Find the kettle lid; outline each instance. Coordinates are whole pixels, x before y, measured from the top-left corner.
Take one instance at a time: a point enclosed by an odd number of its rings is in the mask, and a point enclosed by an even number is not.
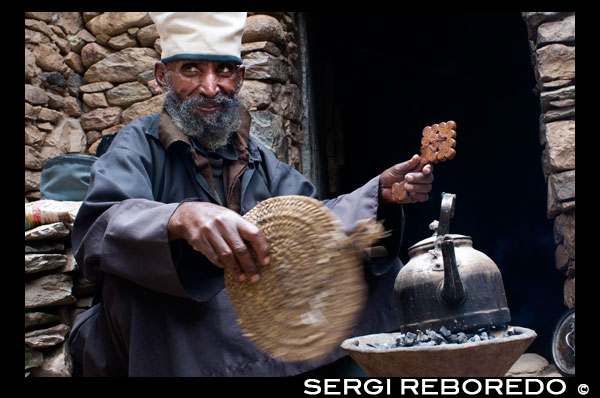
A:
[[[434,235],[420,241],[408,248],[408,252],[410,256],[415,250],[422,248],[427,249],[432,249],[437,239],[437,235]],[[463,243],[470,243],[472,246],[472,238],[469,236],[458,234],[445,234],[446,239],[451,240],[456,244]]]

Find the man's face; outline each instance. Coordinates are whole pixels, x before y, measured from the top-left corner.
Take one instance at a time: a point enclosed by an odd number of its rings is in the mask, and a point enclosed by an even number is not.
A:
[[[172,117],[176,125],[188,135],[196,138],[198,142],[211,150],[226,143],[230,134],[238,128],[241,105],[237,97],[244,78],[244,67],[231,63],[179,60],[167,64],[157,63],[155,69],[156,80],[167,93],[165,101],[165,108]]]

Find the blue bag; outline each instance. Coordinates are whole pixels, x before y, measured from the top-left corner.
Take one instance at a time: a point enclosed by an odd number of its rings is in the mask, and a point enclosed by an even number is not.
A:
[[[64,201],[83,201],[87,192],[90,180],[91,167],[97,158],[96,156],[79,154],[67,154],[58,156],[48,159],[45,163],[41,174],[40,187],[41,199],[46,199]]]

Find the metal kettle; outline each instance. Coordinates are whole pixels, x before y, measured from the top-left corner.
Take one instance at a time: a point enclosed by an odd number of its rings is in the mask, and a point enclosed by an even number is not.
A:
[[[438,330],[443,326],[453,332],[463,331],[495,325],[503,325],[510,322],[510,313],[508,308],[501,274],[495,263],[485,254],[474,249],[471,237],[457,234],[449,234],[450,220],[454,214],[456,195],[443,192],[439,222],[435,220],[429,227],[434,230],[433,236],[423,240],[409,248],[409,261],[400,271],[395,281],[394,289],[401,332],[431,329]]]

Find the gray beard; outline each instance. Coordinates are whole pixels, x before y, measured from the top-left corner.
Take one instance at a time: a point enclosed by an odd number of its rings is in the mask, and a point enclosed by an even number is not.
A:
[[[239,127],[240,122],[242,105],[237,96],[229,97],[222,93],[218,93],[214,98],[210,99],[201,95],[182,102],[168,78],[168,91],[164,103],[163,108],[171,117],[175,125],[188,136],[194,139],[199,144],[212,151],[227,144],[230,137],[236,132]],[[210,114],[199,114],[194,111],[195,107],[202,105],[222,105],[222,111]]]

